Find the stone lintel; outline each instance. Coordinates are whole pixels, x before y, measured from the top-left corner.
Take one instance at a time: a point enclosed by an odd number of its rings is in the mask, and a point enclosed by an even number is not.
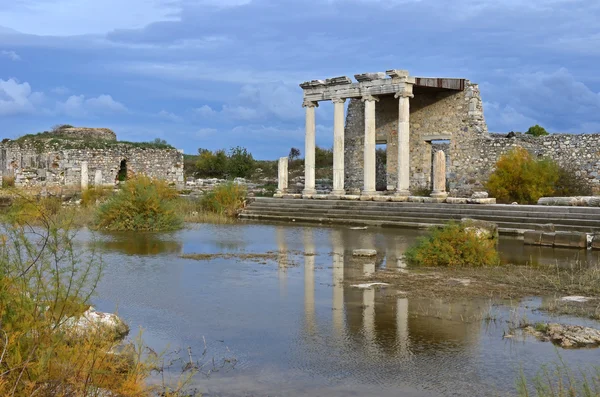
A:
[[[339,76],[341,77],[337,77],[326,79],[325,82],[327,86],[345,85],[352,84],[352,79],[346,76]]]
[[[337,98],[353,98],[362,97],[366,95],[379,95],[394,94],[406,90],[408,84],[413,84],[410,82],[403,82],[388,78],[386,79],[373,81],[362,83],[358,83],[342,85],[312,87],[304,89],[304,99],[308,101],[322,101],[331,100]]]
[[[388,70],[387,69],[386,74],[391,78],[405,78],[409,76],[409,74],[408,70],[392,69]]]
[[[358,74],[354,75],[355,79],[360,83],[360,82],[364,82],[377,80],[381,80],[386,78],[386,73],[382,72],[376,72],[374,73],[366,73]]]
[[[428,142],[428,141],[441,140],[451,140],[452,138],[452,133],[448,132],[447,133],[431,134],[424,135],[421,140]]]
[[[318,87],[323,87],[326,85],[326,81],[324,80],[314,80],[310,81],[304,82],[300,84],[300,87],[304,89]]]

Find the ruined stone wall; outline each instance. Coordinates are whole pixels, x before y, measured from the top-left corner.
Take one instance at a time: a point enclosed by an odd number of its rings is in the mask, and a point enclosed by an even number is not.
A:
[[[140,174],[162,179],[179,186],[184,183],[183,162],[183,154],[175,149],[141,148],[125,144],[117,145],[107,148],[93,148],[61,149],[53,147],[47,147],[43,148],[18,144],[14,142],[9,142],[0,145],[0,167],[3,175],[14,175],[16,186],[34,186],[44,183],[48,186],[81,185],[81,164],[86,161],[88,165],[88,185],[92,187],[95,183],[96,170],[100,170],[102,174],[101,185],[113,185],[116,179],[123,160],[125,160],[129,176]]]
[[[54,133],[59,135],[64,136],[80,139],[92,139],[101,140],[116,141],[117,139],[116,134],[111,130],[107,128],[99,128],[77,127],[71,127],[67,128],[61,128],[53,132]]]
[[[451,175],[454,157],[462,167],[469,155],[460,153],[465,144],[489,135],[483,114],[483,107],[478,86],[466,81],[464,91],[453,91],[422,87],[414,87],[414,97],[411,101],[410,126],[410,158],[411,190],[431,188],[431,173],[432,155],[431,140],[449,136],[451,142],[448,151],[452,153],[448,161],[448,173]],[[345,141],[346,187],[349,192],[357,193],[362,187],[363,179],[364,105],[360,99],[353,99],[349,102],[345,132]],[[389,187],[396,186],[398,155],[397,140],[398,100],[392,95],[381,95],[376,105],[377,143],[387,143],[387,183]]]
[[[536,157],[549,158],[563,166],[572,167],[588,178],[595,191],[600,191],[600,134],[556,134],[540,137],[535,137],[523,134],[517,134],[509,139],[507,135],[491,134],[486,135],[462,142],[459,153],[460,161],[453,160],[449,181],[450,188],[453,195],[464,195],[476,190],[484,190],[484,185],[500,157],[510,150],[518,146],[525,148]]]

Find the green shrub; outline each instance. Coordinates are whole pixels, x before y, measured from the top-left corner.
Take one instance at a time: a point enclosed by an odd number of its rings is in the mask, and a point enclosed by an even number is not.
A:
[[[452,267],[463,267],[470,266],[475,267],[499,265],[499,258],[496,246],[496,237],[480,234],[475,229],[462,224],[450,223],[442,227],[436,227],[431,229],[428,236],[422,238],[405,252],[405,259],[409,265],[431,267],[437,266]]]
[[[127,181],[121,190],[98,208],[95,220],[95,226],[99,229],[118,231],[167,231],[179,229],[183,226],[183,218],[175,211],[175,203],[177,196],[177,192],[169,186],[165,181],[152,179],[145,176],[138,176]]]
[[[545,159],[535,160],[528,151],[521,147],[517,147],[501,157],[497,163],[495,171],[491,174],[486,186],[491,195],[496,198],[499,202],[507,203],[515,201],[521,204],[535,204],[540,197],[553,195],[558,180],[559,172],[559,168],[553,161]]]
[[[536,137],[549,135],[549,133],[542,127],[537,124],[531,127],[530,127],[526,133],[527,134],[531,135]]]
[[[238,212],[244,205],[247,193],[245,188],[241,185],[233,183],[228,183],[215,187],[215,189],[205,194],[201,200],[201,207],[203,210],[233,217],[236,216]]]
[[[249,153],[246,148],[238,146],[231,149],[227,161],[227,170],[228,176],[233,178],[238,177],[247,178],[251,176],[255,168],[255,161],[253,158],[252,154]]]
[[[327,167],[331,167],[333,163],[333,149],[328,149],[322,148],[317,146],[315,149],[315,166],[320,168]]]
[[[14,187],[15,185],[15,178],[14,176],[4,175],[6,176],[2,176],[2,188]]]
[[[93,186],[95,187],[90,187],[82,192],[81,197],[81,205],[84,207],[94,206],[98,201],[103,201],[112,194],[112,188],[108,187],[106,188]]]
[[[224,150],[220,150],[213,152],[202,149],[199,153],[197,162],[196,163],[196,171],[198,175],[202,177],[223,178],[226,176],[228,159]]]
[[[558,166],[558,177],[555,186],[554,191],[552,195],[556,197],[583,196],[588,196],[593,194],[593,188],[588,179],[586,178],[585,173],[579,172],[572,166]]]

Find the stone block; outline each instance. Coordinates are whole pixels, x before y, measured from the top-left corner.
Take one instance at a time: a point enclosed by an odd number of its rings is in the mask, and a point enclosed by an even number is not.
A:
[[[446,200],[446,198],[444,197],[424,197],[423,200],[424,203],[444,203]]]
[[[554,246],[559,247],[570,247],[571,245],[572,232],[562,232],[558,231],[560,232],[555,232],[554,245]]]
[[[477,199],[472,198],[467,200],[467,202],[471,204],[488,204],[486,205],[492,204],[496,204],[496,199],[494,198],[485,198]]]
[[[373,197],[375,196],[369,195],[361,195],[359,199],[361,201],[373,201]]]
[[[287,199],[301,199],[303,198],[302,194],[284,194],[283,193],[282,198]]]
[[[275,193],[273,196],[273,198],[283,198],[284,195],[279,193]]]
[[[317,194],[302,194],[302,199],[313,199],[316,195]]]
[[[555,237],[555,233],[546,232],[542,232],[541,240],[540,241],[540,245],[545,246],[553,246],[554,244]]]
[[[315,194],[317,195],[313,195],[313,199],[320,200],[324,200],[328,199],[329,195],[323,194]]]
[[[498,227],[496,223],[487,221],[480,220],[469,218],[462,218],[460,223],[468,228],[476,231],[478,235],[482,236],[486,234],[486,237],[491,238],[498,239]]]
[[[594,249],[599,249],[600,251],[600,233],[595,233],[592,237],[591,248]]]
[[[408,196],[404,196],[392,195],[394,196],[390,196],[392,202],[407,202],[408,200]]]
[[[485,199],[489,197],[488,193],[483,191],[479,191],[481,192],[474,192],[471,196],[472,199]]]
[[[571,238],[570,247],[575,248],[580,248],[584,249],[588,247],[588,240],[587,235],[586,233],[576,232],[572,232],[571,234]]]
[[[357,201],[359,200],[361,196],[359,195],[345,195],[340,197],[342,198],[340,199],[345,200]]]
[[[423,203],[425,198],[426,197],[416,196],[409,196],[408,199],[409,202]]]
[[[383,202],[391,201],[391,196],[378,195],[380,196],[374,196],[372,201]]]
[[[331,195],[327,195],[327,199],[330,200],[341,200],[342,196],[343,195],[329,194]]]
[[[541,245],[542,233],[541,231],[536,231],[528,230],[524,232],[524,244],[529,245]]]
[[[468,200],[467,198],[449,197],[444,201],[449,204],[467,204]]]
[[[364,257],[372,257],[377,255],[377,251],[374,249],[354,249],[352,253],[353,256]]]

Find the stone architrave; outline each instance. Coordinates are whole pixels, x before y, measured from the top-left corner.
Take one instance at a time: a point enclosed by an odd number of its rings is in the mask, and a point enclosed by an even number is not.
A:
[[[437,198],[446,198],[448,194],[447,195],[446,188],[446,159],[445,154],[441,149],[434,154],[433,165],[433,190],[430,197]]]
[[[397,195],[404,196],[410,196],[410,178],[410,98],[414,97],[412,90],[412,84],[406,83],[403,90],[395,94],[395,98],[399,98],[398,134],[397,132],[398,142],[398,163],[397,170],[398,174],[397,181]]]
[[[378,100],[378,98],[371,95],[366,95],[362,99],[365,104],[365,125],[364,148],[364,183],[362,195],[371,195],[376,194],[376,117],[375,104]]]
[[[102,184],[102,172],[100,169],[96,169],[98,170],[95,170],[94,181],[94,185],[97,186],[101,186]]]
[[[345,98],[336,98],[331,101],[334,103],[334,134],[333,157],[333,189],[331,193],[333,195],[345,195],[344,184],[345,173],[344,156],[344,108]]]
[[[316,194],[315,185],[315,135],[316,129],[315,108],[318,107],[318,102],[308,101],[304,101],[303,106],[306,110],[305,141],[305,187],[303,191],[303,195],[312,195]]]
[[[288,157],[280,157],[278,164],[278,185],[277,194],[283,194],[287,192],[288,188]]]
[[[81,189],[85,191],[88,187],[89,181],[88,162],[84,161],[82,162],[81,163]]]

